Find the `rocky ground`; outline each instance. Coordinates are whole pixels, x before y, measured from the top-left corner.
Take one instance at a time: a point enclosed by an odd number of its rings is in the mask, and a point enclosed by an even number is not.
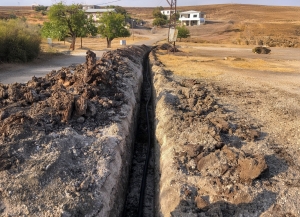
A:
[[[165,69],[163,65],[153,53],[151,57],[155,99],[156,133],[157,174],[158,184],[157,207],[158,216],[251,216],[300,216],[299,187],[300,174],[299,169],[300,134],[298,129],[299,123],[300,106],[299,95],[288,90],[282,90],[285,86],[275,88],[262,82],[247,78],[247,74],[243,75],[237,73],[232,76],[225,74],[215,77],[199,79],[189,79],[177,76]]]
[[[34,77],[25,84],[17,83],[6,85],[0,83],[0,175],[0,210],[1,216],[118,216],[122,211],[129,168],[134,127],[139,98],[142,79],[142,66],[143,58],[150,49],[146,46],[139,46],[107,52],[97,61],[95,53],[88,51],[85,63],[51,72],[44,77]]]

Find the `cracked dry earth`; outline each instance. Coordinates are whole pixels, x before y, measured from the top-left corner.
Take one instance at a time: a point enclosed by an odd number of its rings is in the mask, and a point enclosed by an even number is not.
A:
[[[269,82],[267,78],[248,79],[249,74],[242,75],[237,73],[231,73],[203,79],[190,79],[179,77],[164,69],[162,64],[156,57],[154,52],[151,56],[153,79],[156,97],[156,126],[157,152],[161,156],[157,158],[159,174],[158,215],[178,217],[185,216],[196,217],[267,216],[274,216],[279,217],[288,216],[292,217],[300,216],[300,157],[300,100],[299,93],[285,89],[281,85],[277,88]]]

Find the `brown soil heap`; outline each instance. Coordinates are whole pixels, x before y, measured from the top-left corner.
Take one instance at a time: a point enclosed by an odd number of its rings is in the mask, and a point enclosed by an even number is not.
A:
[[[253,54],[254,53],[261,54],[269,54],[271,51],[271,49],[264,47],[256,47],[252,49]]]
[[[139,46],[107,52],[97,62],[94,52],[88,51],[86,63],[52,72],[42,78],[34,77],[25,84],[18,83],[7,85],[0,84],[0,171],[1,175],[0,184],[0,215],[27,216],[100,216],[118,215],[121,211],[123,203],[124,188],[129,165],[125,159],[130,158],[132,133],[130,129],[134,126],[136,109],[142,78],[142,61],[149,48],[145,46]]]

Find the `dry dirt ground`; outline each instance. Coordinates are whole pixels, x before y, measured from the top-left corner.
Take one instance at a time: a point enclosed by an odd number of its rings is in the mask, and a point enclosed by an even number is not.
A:
[[[156,51],[157,59],[153,59],[154,83],[157,97],[156,116],[157,121],[156,136],[158,143],[160,183],[159,204],[160,215],[170,216],[300,216],[299,190],[300,176],[299,169],[300,139],[299,122],[300,108],[300,67],[299,49],[285,48],[272,48],[271,54],[265,55],[254,54],[249,47],[231,47],[221,46],[197,47],[181,43],[181,52],[173,54],[161,49]]]

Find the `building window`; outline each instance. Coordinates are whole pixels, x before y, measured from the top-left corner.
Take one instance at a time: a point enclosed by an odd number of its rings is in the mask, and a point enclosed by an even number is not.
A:
[[[193,15],[194,18],[197,18],[197,15]]]
[[[188,18],[190,18],[190,14],[188,14]]]

